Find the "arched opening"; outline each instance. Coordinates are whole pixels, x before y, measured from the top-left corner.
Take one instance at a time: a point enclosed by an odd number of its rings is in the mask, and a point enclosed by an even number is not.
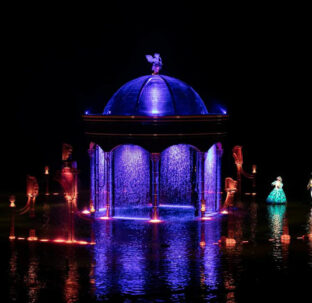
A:
[[[122,145],[111,151],[112,163],[112,215],[115,217],[136,217],[149,218],[150,208],[149,201],[150,203],[150,157],[148,151],[137,145]]]
[[[164,216],[171,215],[176,217],[180,215],[183,216],[194,216],[198,205],[198,155],[197,151],[193,146],[186,144],[177,144],[169,147],[161,153],[160,170],[160,199],[161,215]]]

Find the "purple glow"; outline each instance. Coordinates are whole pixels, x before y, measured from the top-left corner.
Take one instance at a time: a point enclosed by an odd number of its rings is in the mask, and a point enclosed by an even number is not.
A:
[[[164,204],[160,204],[159,207],[170,208],[178,208],[191,209],[195,207],[191,205],[176,205]]]
[[[205,247],[204,247],[202,252],[203,256],[202,257],[202,261],[200,265],[201,279],[201,283],[207,287],[213,290],[217,289],[217,282],[219,278],[218,275],[220,275],[219,269],[220,257],[220,252],[218,247],[212,244],[217,242],[221,235],[221,227],[218,221],[208,221],[207,223],[203,223],[200,227],[200,239],[206,243]]]
[[[164,80],[159,76],[154,76],[149,78],[142,90],[140,96],[139,108],[141,114],[152,115],[166,115],[174,112],[171,94]],[[172,102],[168,102],[169,99]]]
[[[100,208],[105,206],[105,196],[107,195],[104,195],[105,189],[105,175],[104,173],[105,169],[104,152],[98,145],[97,148],[97,164],[98,168],[97,185],[97,194],[99,195],[98,200],[98,207]]]
[[[192,205],[192,183],[196,182],[196,173],[194,170],[194,164],[191,160],[195,153],[195,152],[189,145],[179,144],[170,147],[163,151],[161,155],[160,184],[160,202],[163,204]]]
[[[91,191],[91,198],[97,210],[105,206],[105,200],[104,202],[105,197],[104,193],[105,189],[105,176],[104,172],[105,168],[104,153],[102,149],[97,145],[96,145],[93,153],[93,157],[91,159],[90,170],[91,168],[91,185],[90,183]]]
[[[218,107],[222,114],[226,115],[227,114],[227,110],[223,107],[219,105]]]
[[[205,192],[206,208],[206,212],[209,213],[217,211],[219,207],[219,194],[218,194],[220,183],[218,179],[220,179],[220,173],[218,170],[221,168],[218,164],[219,159],[217,147],[217,144],[214,144],[208,151],[206,156],[205,163]]]
[[[114,189],[113,198],[114,216],[125,217],[149,217],[150,205],[149,207],[150,197],[150,166],[149,153],[139,146],[133,145],[122,145],[113,151],[113,175]]]
[[[145,220],[150,218],[151,206],[151,161],[149,153],[141,147],[133,145],[121,145],[110,153],[104,153],[100,146],[95,146],[94,153],[91,163],[91,193],[97,210],[105,210],[107,201],[110,205],[110,216],[124,218],[141,218]],[[191,219],[198,207],[199,199],[198,189],[200,182],[200,176],[198,168],[198,153],[191,145],[180,144],[169,147],[161,153],[160,168],[160,198],[161,218],[170,218]],[[220,172],[220,156],[221,144],[217,143],[210,148],[206,155],[204,168],[205,182],[204,195],[206,202],[206,215],[218,211],[220,204],[221,179]],[[110,202],[106,199],[110,197]]]
[[[222,270],[219,265],[221,256],[219,247],[212,244],[217,242],[221,235],[220,228],[220,221],[216,220],[204,222],[196,222],[193,228],[183,222],[178,222],[174,224],[154,224],[139,221],[129,222],[117,220],[113,223],[101,224],[95,224],[95,240],[97,244],[93,247],[94,257],[91,264],[90,278],[94,280],[94,290],[98,300],[103,299],[107,294],[120,293],[131,296],[146,294],[146,290],[155,289],[155,284],[158,291],[164,288],[173,295],[166,301],[181,301],[184,295],[179,292],[190,285],[194,279],[198,279],[201,288],[207,287],[215,291],[219,286]],[[200,246],[201,241],[205,243],[204,247]]]
[[[126,220],[135,220],[144,221],[148,221],[151,219],[148,217],[133,217],[117,216],[112,217],[115,219]]]

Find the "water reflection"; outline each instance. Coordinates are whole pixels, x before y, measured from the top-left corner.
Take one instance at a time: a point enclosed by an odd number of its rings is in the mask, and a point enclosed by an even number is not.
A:
[[[282,241],[281,236],[289,234],[286,209],[286,205],[276,206],[261,206],[254,201],[250,201],[240,209],[230,210],[228,215],[215,217],[209,221],[186,220],[182,221],[165,221],[159,224],[152,224],[143,221],[113,220],[94,222],[94,239],[97,244],[93,246],[68,245],[22,241],[10,242],[11,250],[7,265],[9,282],[8,292],[11,301],[30,302],[76,302],[114,300],[120,302],[151,302],[155,301],[160,302],[240,302],[252,297],[255,291],[273,285],[282,288],[284,272],[289,269],[297,275],[287,275],[287,279],[299,280],[301,271],[310,274],[312,266],[312,241],[295,239],[294,226],[290,226],[293,238],[290,253],[287,241]],[[301,211],[295,224],[305,227],[310,234],[312,230],[312,208],[308,211],[304,208],[305,216]],[[236,240],[233,246],[218,243],[222,236]],[[258,215],[267,212],[267,217]]]
[[[17,251],[15,248],[15,243],[13,242],[10,243],[11,255],[9,261],[9,280],[10,284],[9,291],[9,297],[10,297],[12,301],[17,301],[17,291],[16,293],[17,286],[18,280],[17,282],[18,277],[17,266],[17,257],[18,259]]]
[[[309,243],[308,246],[309,244],[309,253],[310,259],[309,264],[312,269],[312,207],[311,207],[309,216],[308,217],[308,221],[306,230],[307,230],[308,239]]]
[[[67,269],[64,286],[64,292],[65,302],[70,303],[77,302],[79,297],[79,283],[78,266],[73,247],[68,247],[67,258]]]
[[[257,221],[258,211],[258,205],[253,197],[249,207],[249,212],[250,230],[250,240],[254,242],[256,238],[256,233],[257,225],[258,219]]]
[[[232,246],[230,241],[224,248],[223,246],[224,260],[224,269],[222,273],[225,292],[225,301],[229,303],[235,303],[237,294],[237,286],[240,281],[240,276],[243,270],[242,260],[243,242],[243,222],[245,215],[242,203],[240,203],[240,209],[234,209],[230,210],[228,215],[227,222],[227,239],[232,239],[235,241]]]
[[[272,255],[274,260],[279,270],[281,268],[282,262],[286,262],[288,257],[288,246],[290,242],[289,233],[288,223],[286,211],[286,205],[268,205],[267,207],[268,213],[270,230],[270,234],[271,240],[273,244],[273,251]]]
[[[219,286],[220,282],[220,260],[219,247],[215,243],[220,239],[221,235],[221,227],[219,222],[213,221],[205,222],[201,223],[200,230],[200,248],[201,246],[200,255],[200,281],[201,289],[209,294],[205,299],[210,300],[216,296],[215,292],[216,292]]]
[[[195,221],[158,224],[148,224],[144,222],[136,222],[122,221],[118,222],[118,226],[114,226],[114,222],[106,222],[97,226],[96,240],[97,244],[94,248],[94,275],[89,277],[95,280],[95,290],[97,298],[102,298],[106,295],[119,293],[131,295],[141,295],[153,291],[159,293],[172,294],[171,300],[182,300],[182,295],[175,297],[190,285],[198,285],[207,291],[213,291],[217,289],[219,281],[219,247],[213,244],[221,237],[220,224],[217,220],[202,223]]]
[[[28,301],[29,302],[33,303],[35,302],[39,302],[39,295],[40,291],[45,285],[45,283],[41,281],[40,280],[38,276],[39,265],[39,261],[37,255],[35,251],[36,247],[31,242],[29,245],[29,254],[28,267],[27,271],[24,276],[24,282],[27,289]]]

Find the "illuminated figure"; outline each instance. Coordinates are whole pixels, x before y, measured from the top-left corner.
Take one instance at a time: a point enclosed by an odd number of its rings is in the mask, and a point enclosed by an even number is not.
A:
[[[310,190],[310,194],[312,199],[312,174],[311,172],[311,177],[307,186],[307,189]]]
[[[269,195],[266,200],[268,203],[277,204],[282,204],[286,203],[286,197],[284,192],[282,188],[283,188],[282,178],[280,176],[271,184],[275,187],[274,188]]]

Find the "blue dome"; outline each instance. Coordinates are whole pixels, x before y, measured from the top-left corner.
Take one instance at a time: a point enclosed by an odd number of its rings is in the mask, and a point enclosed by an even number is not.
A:
[[[203,115],[208,114],[206,106],[198,94],[188,85],[182,81],[174,78],[162,75],[150,75],[140,77],[126,83],[115,93],[106,106],[103,113],[105,115],[124,115],[153,116],[164,116],[187,115]]]

